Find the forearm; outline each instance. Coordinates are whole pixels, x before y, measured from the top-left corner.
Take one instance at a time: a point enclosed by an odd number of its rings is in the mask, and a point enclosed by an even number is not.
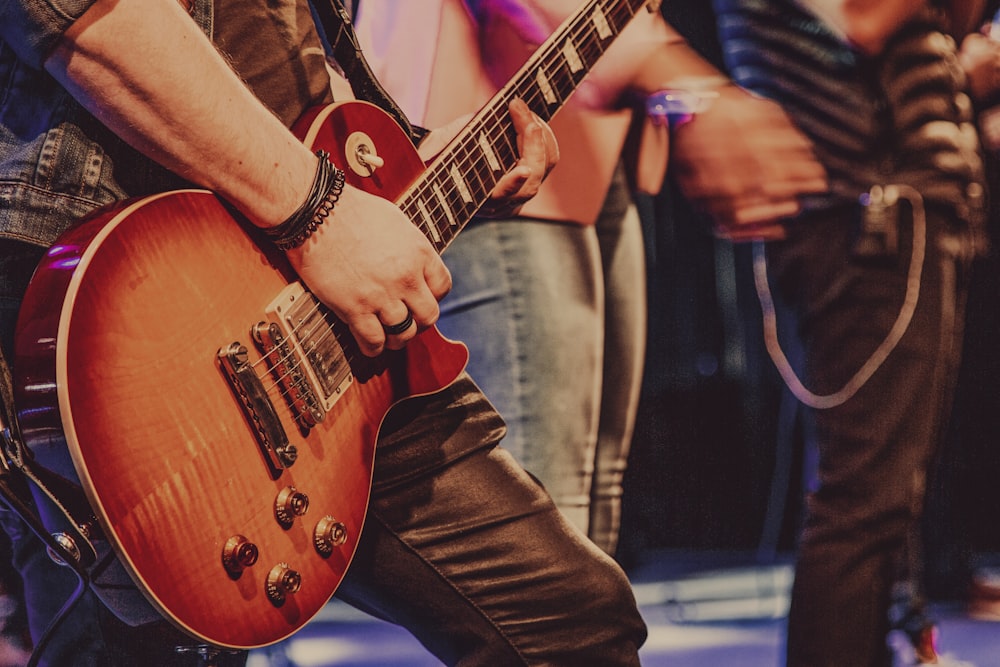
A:
[[[675,29],[667,24],[666,32],[669,37],[665,42],[649,52],[629,84],[632,90],[641,94],[648,94],[666,88],[706,88],[724,85],[729,82],[729,77],[708,61],[685,41]]]
[[[98,0],[65,34],[59,48],[46,60],[46,67],[93,114],[140,151],[188,180],[217,192],[259,225],[272,225],[281,222],[304,200],[316,167],[316,158],[254,97],[204,35],[176,2],[149,2],[145,0]]]

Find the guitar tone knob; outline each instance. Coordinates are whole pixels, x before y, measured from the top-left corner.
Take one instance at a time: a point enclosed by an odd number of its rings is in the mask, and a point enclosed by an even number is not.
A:
[[[234,535],[228,539],[223,549],[222,560],[225,568],[229,574],[235,577],[240,575],[244,569],[251,567],[257,562],[259,555],[258,546],[242,535]]]
[[[290,568],[287,563],[278,563],[269,571],[266,581],[266,593],[271,602],[277,606],[282,605],[288,596],[297,592],[301,586],[301,577],[300,573]]]
[[[308,510],[309,504],[309,499],[307,495],[299,491],[294,487],[289,486],[281,490],[277,496],[275,502],[275,515],[278,521],[283,527],[288,528],[293,522],[296,517],[304,516]]]
[[[314,531],[314,544],[319,554],[325,557],[331,555],[336,547],[343,545],[347,540],[348,535],[346,525],[342,522],[335,520],[331,515],[326,515],[317,524]]]

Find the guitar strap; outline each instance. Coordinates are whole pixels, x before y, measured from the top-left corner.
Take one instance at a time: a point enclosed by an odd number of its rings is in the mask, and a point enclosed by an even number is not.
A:
[[[83,525],[96,526],[92,513],[79,485],[36,464],[31,452],[24,446],[14,408],[12,374],[4,353],[0,349],[0,451],[0,499],[25,522],[30,529],[65,563],[82,575],[82,568],[96,562],[97,553]],[[62,527],[76,548],[75,552],[68,548],[68,544],[54,537],[41,518],[26,482],[31,482],[40,490],[56,510],[65,520]]]
[[[358,98],[375,104],[388,113],[407,134],[416,147],[429,131],[412,124],[403,111],[387,92],[377,79],[365,57],[354,29],[350,12],[337,0],[309,0],[318,21],[317,27],[328,47],[331,54]],[[355,1],[351,7],[357,6]]]

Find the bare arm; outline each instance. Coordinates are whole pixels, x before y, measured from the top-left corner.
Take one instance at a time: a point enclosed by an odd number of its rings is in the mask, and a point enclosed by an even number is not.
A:
[[[316,168],[316,157],[255,98],[195,24],[175,2],[150,2],[146,0],[98,0],[65,34],[61,44],[46,61],[46,68],[100,120],[146,155],[193,182],[217,192],[260,227],[278,225],[306,199]],[[450,274],[427,240],[394,204],[347,186],[333,214],[305,244],[288,252],[289,261],[316,295],[349,325],[364,353],[375,355],[385,347],[401,348],[421,327],[430,325],[438,318],[438,301],[450,288]],[[549,167],[544,135],[535,122],[518,122],[526,146],[521,164],[504,180],[505,194],[527,197]],[[402,322],[410,310],[417,325],[400,335],[387,337],[381,325]]]
[[[256,223],[263,226],[279,224],[305,199],[315,168],[315,157],[264,107],[258,102],[177,2],[145,2],[141,0],[99,0],[65,33],[63,43],[48,59],[45,67],[71,91],[89,110],[132,145],[171,170],[222,195]]]
[[[637,89],[648,92],[663,88],[707,87],[710,103],[692,121],[675,129],[671,137],[671,174],[686,197],[712,216],[717,235],[734,240],[781,238],[784,234],[781,219],[798,213],[802,195],[826,191],[827,187],[825,171],[814,155],[811,142],[801,133],[778,104],[751,94],[729,81],[728,77],[705,60],[668,26],[675,39],[650,54],[633,83]]]
[[[103,122],[146,155],[179,174],[222,195],[258,226],[278,225],[304,201],[315,173],[316,158],[254,97],[177,3],[140,0],[99,0],[67,32],[62,43],[47,61],[45,67]],[[317,295],[348,323],[363,350],[374,355],[386,342],[380,325],[403,320],[409,307],[422,325],[437,318],[436,298],[450,287],[448,273],[424,239],[393,205],[347,187],[332,218],[306,244],[288,253],[293,265]],[[362,209],[371,215],[366,239],[349,234]],[[391,255],[391,272],[372,270],[379,252]]]

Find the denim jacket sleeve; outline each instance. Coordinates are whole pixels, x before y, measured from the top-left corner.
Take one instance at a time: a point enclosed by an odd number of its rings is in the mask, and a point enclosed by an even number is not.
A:
[[[41,67],[64,32],[97,0],[0,0],[0,238],[15,239],[41,245],[51,244],[66,227],[95,209],[114,201],[183,185],[180,179],[149,161],[104,127]],[[213,0],[194,0],[189,3],[191,16],[207,34],[212,34]]]
[[[97,0],[0,0],[0,38],[12,48],[23,62],[38,69],[42,69],[42,64],[56,46],[60,36]]]

